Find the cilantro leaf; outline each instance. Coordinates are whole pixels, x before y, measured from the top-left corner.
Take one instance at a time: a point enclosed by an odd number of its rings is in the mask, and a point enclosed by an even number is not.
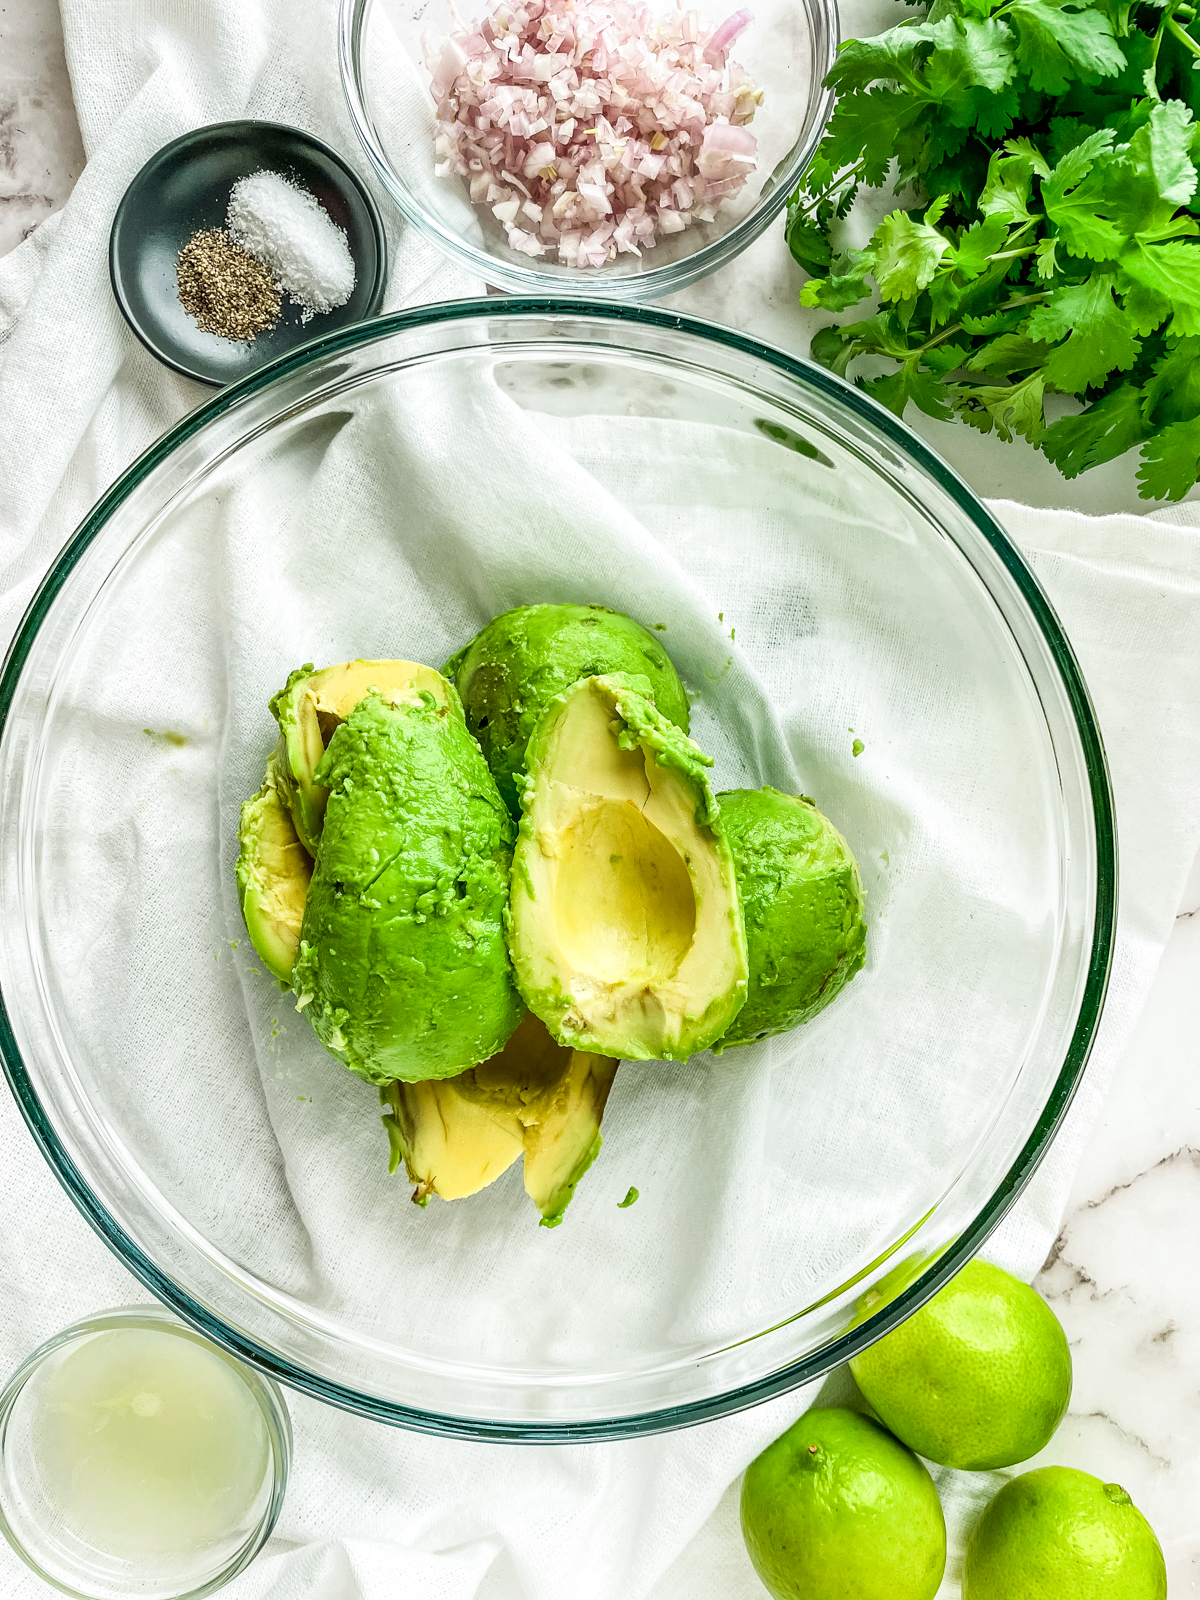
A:
[[[849,363],[856,353],[856,340],[845,334],[841,328],[830,325],[819,330],[813,336],[810,347],[813,360],[840,376],[845,377]]]
[[[1200,416],[1200,338],[1181,339],[1154,364],[1152,375],[1144,385],[1144,414],[1160,426]]]
[[[926,23],[911,23],[907,21],[880,35],[864,40],[849,39],[840,46],[834,65],[826,79],[826,85],[840,93],[855,89],[864,89],[875,82],[909,81],[914,77],[913,58],[917,48],[931,38],[931,26]]]
[[[1195,484],[1200,473],[1200,418],[1171,424],[1148,439],[1142,446],[1142,464],[1137,475],[1141,488],[1139,492],[1145,497],[1175,500],[1182,499]]]
[[[1111,20],[1098,9],[1070,10],[1039,0],[1020,0],[1008,10],[1018,35],[1017,61],[1027,74],[1031,88],[1055,95],[1065,94],[1075,77],[1112,77],[1121,71],[1127,62],[1114,36]]]
[[[875,253],[874,274],[882,295],[887,299],[900,300],[916,296],[931,282],[942,257],[953,248],[949,239],[926,220],[915,221],[902,211],[896,211],[885,217],[872,239],[872,247]]]
[[[868,296],[871,290],[865,274],[872,265],[874,257],[870,251],[849,251],[835,258],[827,277],[814,277],[802,286],[800,297],[801,305],[808,307],[820,307],[835,312],[843,311]]]
[[[1015,41],[1007,22],[948,16],[933,24],[927,24],[928,37],[935,47],[924,65],[927,93],[944,104],[951,103],[976,86],[996,93],[1007,87],[1016,71]]]
[[[876,187],[882,184],[903,132],[917,120],[923,108],[913,102],[910,96],[887,88],[877,87],[865,92],[848,93],[839,98],[830,121],[825,143],[829,160],[834,171],[862,162],[864,181]]]
[[[963,329],[970,335],[987,337],[995,334],[1014,331],[1028,314],[1026,306],[995,311],[983,316],[972,316],[965,313],[961,319]]]
[[[986,434],[994,430],[1007,443],[1017,433],[1036,443],[1044,430],[1043,394],[1045,381],[1042,373],[1035,372],[1018,383],[1000,386],[978,386],[961,389],[955,401],[955,409],[960,418]]]
[[[1051,166],[1030,139],[1022,137],[1016,137],[1007,141],[1003,147],[1005,152],[1028,161],[1033,172],[1039,177],[1044,179],[1050,176]]]
[[[1041,449],[1065,477],[1074,478],[1083,471],[1118,457],[1147,438],[1149,428],[1143,417],[1142,391],[1127,381],[1102,397],[1078,415],[1061,418],[1048,428],[1041,441]]]
[[[1183,241],[1147,245],[1134,238],[1121,251],[1119,264],[1123,278],[1168,302],[1173,314],[1171,331],[1183,335],[1200,334],[1200,249]]]
[[[969,280],[977,277],[990,265],[995,254],[1008,239],[1009,231],[1005,217],[1000,214],[993,214],[964,231],[953,251],[954,265],[963,277]]]
[[[1111,129],[1101,129],[1067,152],[1042,185],[1042,197],[1047,215],[1056,225],[1068,252],[1076,256],[1087,256],[1103,261],[1116,256],[1123,242],[1123,235],[1109,219],[1100,214],[1108,203],[1103,184],[1097,181],[1096,164],[1107,156],[1116,137]]]
[[[1157,329],[1171,314],[1171,303],[1157,292],[1127,280],[1123,276],[1119,279],[1123,291],[1124,309],[1132,331],[1140,337],[1145,337]]]
[[[1010,376],[1016,371],[1026,372],[1030,369],[1041,366],[1046,356],[1046,346],[1026,334],[1007,333],[999,336],[975,352],[965,364],[970,371],[986,372],[994,376]]]
[[[789,204],[785,239],[793,258],[809,272],[817,272],[830,265],[832,254],[827,235],[814,218],[799,207]]]
[[[1057,258],[1057,249],[1059,241],[1057,238],[1043,238],[1038,243],[1035,251],[1037,275],[1044,281],[1051,280],[1061,270]]]
[[[1192,112],[1179,101],[1171,101],[1151,107],[1148,121],[1130,140],[1130,162],[1153,188],[1158,198],[1171,209],[1189,204],[1196,191],[1197,173],[1191,154],[1191,144],[1197,130],[1192,124]]]
[[[1050,343],[1069,336],[1045,357],[1046,381],[1061,392],[1076,393],[1101,385],[1111,370],[1126,371],[1134,365],[1141,347],[1114,297],[1115,276],[1100,274],[1081,284],[1061,286],[1053,291],[1048,301],[1031,312],[1028,327],[1029,337]]]
[[[952,414],[945,386],[935,377],[921,371],[915,359],[910,359],[895,373],[868,381],[864,386],[869,393],[901,418],[910,399],[925,413],[939,420],[949,420]]]
[[[928,370],[943,378],[950,373],[963,366],[970,355],[970,350],[968,346],[952,342],[947,342],[926,348],[921,353],[922,365]]]
[[[978,201],[978,209],[985,218],[1000,217],[1007,225],[1023,225],[1033,220],[1028,208],[1031,199],[1034,163],[1025,153],[1013,153],[1006,149],[994,152],[989,162],[987,179]],[[1048,170],[1042,176],[1048,176]]]

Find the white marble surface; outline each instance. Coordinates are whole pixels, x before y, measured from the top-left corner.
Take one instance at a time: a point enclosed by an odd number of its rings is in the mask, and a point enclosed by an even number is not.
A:
[[[1037,1284],[1064,1321],[1076,1360],[1072,1409],[1043,1460],[1073,1465],[1123,1483],[1156,1527],[1166,1552],[1172,1600],[1200,1595],[1200,1282],[1196,1242],[1200,1234],[1200,869],[1194,871],[1153,993],[1080,1167],[1063,1229]],[[66,199],[84,161],[64,62],[56,0],[0,0],[0,253],[12,248]],[[1070,485],[1030,449],[1002,447],[963,428],[927,423],[926,435],[982,493],[1097,512],[1140,508],[1129,468],[1119,463]],[[801,275],[789,262],[776,227],[749,254],[757,272],[719,275],[675,298],[679,309],[724,321],[803,354],[807,336],[795,302]],[[677,1564],[673,1591],[729,1600],[753,1600],[764,1594],[747,1561],[738,1532],[736,1486]],[[958,1592],[951,1573],[946,1592]]]
[[[73,111],[56,0],[0,0],[0,255],[16,246],[40,221],[63,204],[84,163],[84,153]]]

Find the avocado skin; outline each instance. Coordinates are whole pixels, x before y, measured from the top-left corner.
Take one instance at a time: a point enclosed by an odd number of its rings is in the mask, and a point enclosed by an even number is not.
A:
[[[753,1042],[787,1031],[809,1020],[830,1003],[864,965],[866,934],[863,894],[857,865],[844,838],[810,800],[768,788],[757,790],[731,790],[718,795],[722,825],[733,855],[747,938],[749,981],[746,1003],[722,1039],[719,1048]]]
[[[315,778],[330,791],[320,848],[308,895],[292,985],[319,1038],[349,1069],[375,1084],[452,1076],[500,1050],[521,1019],[523,1008],[513,985],[503,929],[514,828],[457,704],[441,705],[427,692],[413,704],[390,705],[369,695],[334,733]]]
[[[469,729],[479,742],[501,794],[514,817],[519,817],[527,745],[545,708],[581,678],[618,672],[647,678],[657,710],[686,733],[689,728],[689,703],[678,674],[663,648],[645,628],[626,615],[596,605],[538,604],[514,608],[496,617],[442,668],[461,696]]]

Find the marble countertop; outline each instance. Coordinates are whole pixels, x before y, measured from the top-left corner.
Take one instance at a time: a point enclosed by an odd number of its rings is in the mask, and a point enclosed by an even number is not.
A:
[[[1036,1283],[1067,1329],[1075,1360],[1075,1387],[1071,1410],[1044,1458],[1121,1481],[1154,1525],[1165,1548],[1173,1600],[1200,1594],[1200,1278],[1195,1269],[1200,1223],[1200,863],[1196,864],[1152,993],[1079,1169],[1061,1233]],[[13,248],[66,199],[84,163],[55,0],[0,0],[0,255]],[[1023,500],[1093,511],[1142,508],[1118,463],[1069,485],[1030,449],[1020,458],[965,430],[929,423],[925,434],[983,495],[1008,493],[1016,472]],[[798,280],[775,229],[753,248],[774,290],[746,305],[738,279],[721,274],[675,298],[679,308],[738,326],[790,349],[802,348],[805,338],[795,309]],[[737,1529],[736,1493],[732,1490],[680,1561],[677,1574],[695,1573],[692,1593],[739,1600],[763,1593],[746,1561]]]

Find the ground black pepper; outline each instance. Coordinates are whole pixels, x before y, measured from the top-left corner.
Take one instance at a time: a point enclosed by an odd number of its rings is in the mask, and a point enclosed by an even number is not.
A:
[[[235,243],[225,229],[210,229],[196,232],[181,249],[177,263],[178,298],[202,330],[236,342],[252,343],[258,334],[274,326],[280,317],[282,296],[266,266]]]

